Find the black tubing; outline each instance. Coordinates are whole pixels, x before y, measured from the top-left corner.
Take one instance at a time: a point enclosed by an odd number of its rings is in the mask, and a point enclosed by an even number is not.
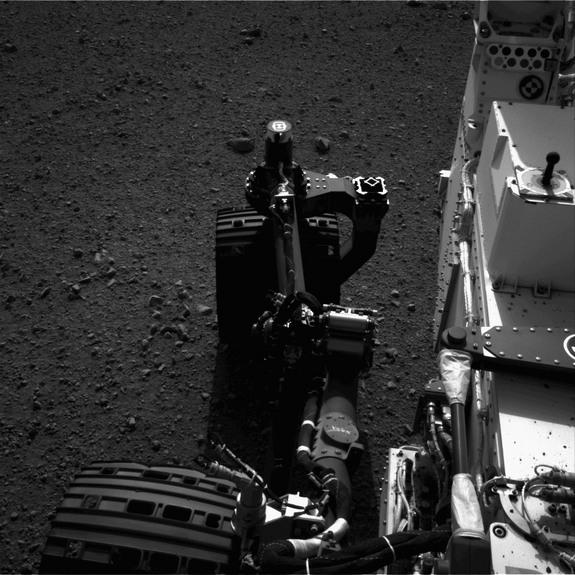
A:
[[[468,461],[467,442],[465,420],[465,405],[458,403],[451,403],[451,418],[453,437],[453,465],[452,474],[463,473],[468,473],[469,469]]]

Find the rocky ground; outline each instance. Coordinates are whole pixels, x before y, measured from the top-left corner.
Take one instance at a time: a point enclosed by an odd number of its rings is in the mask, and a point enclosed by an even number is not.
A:
[[[266,414],[256,413],[250,381],[236,382],[223,366],[225,350],[218,349],[214,272],[214,222],[218,207],[243,205],[243,177],[261,158],[266,121],[282,117],[294,123],[297,161],[306,168],[343,175],[384,175],[392,200],[375,257],[343,287],[343,302],[378,309],[382,318],[373,370],[360,386],[359,416],[370,442],[358,481],[363,496],[356,498],[357,534],[377,533],[378,482],[387,448],[409,440],[418,391],[435,374],[432,335],[438,224],[436,181],[438,171],[449,166],[473,38],[470,4],[457,2],[176,2],[108,3],[2,2],[0,8],[0,573],[34,572],[51,516],[69,480],[82,465],[97,458],[189,464],[198,451],[197,441],[214,429],[249,462],[256,462]],[[239,153],[226,144],[237,137],[255,138],[255,150]],[[319,136],[329,139],[329,151],[319,154],[314,141]]]

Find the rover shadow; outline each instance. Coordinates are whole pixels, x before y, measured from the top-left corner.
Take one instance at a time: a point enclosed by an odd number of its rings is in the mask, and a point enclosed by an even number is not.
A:
[[[255,357],[252,349],[247,345],[232,347],[221,343],[216,354],[210,409],[208,419],[208,436],[225,444],[239,457],[263,476],[266,481],[271,481],[274,466],[273,433],[288,434],[284,439],[293,440],[293,454],[295,458],[296,439],[303,407],[303,397],[292,404],[297,412],[290,422],[273,431],[273,424],[278,422],[277,397],[277,385],[273,380],[273,375],[260,358]],[[366,445],[358,466],[352,472],[352,509],[349,542],[355,543],[378,535],[379,486],[375,485],[368,441],[363,434],[360,439]],[[285,479],[286,490],[277,487],[277,478],[272,482],[278,496],[288,492],[305,494],[310,490],[311,485],[304,472],[293,464],[291,476]]]

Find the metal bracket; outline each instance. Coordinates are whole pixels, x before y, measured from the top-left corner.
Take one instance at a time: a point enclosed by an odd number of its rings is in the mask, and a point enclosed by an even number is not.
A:
[[[574,335],[575,329],[566,328],[534,326],[528,327],[524,326],[516,327],[496,326],[476,328],[466,328],[453,326],[442,332],[441,341],[443,347],[462,349],[470,353],[472,357],[472,367],[489,371],[510,370],[518,371],[539,372],[551,376],[573,375],[575,371],[575,362],[566,343]]]

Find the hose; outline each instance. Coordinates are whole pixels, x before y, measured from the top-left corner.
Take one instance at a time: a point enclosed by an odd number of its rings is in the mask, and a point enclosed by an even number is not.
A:
[[[315,574],[330,573],[361,574],[374,572],[380,568],[402,559],[408,559],[425,552],[445,552],[451,531],[437,531],[418,531],[395,533],[381,537],[370,539],[349,547],[342,551],[331,553],[327,556],[302,558],[296,557],[296,549],[290,540],[278,540],[263,546],[259,558],[262,572],[271,574],[290,573],[311,573]]]

